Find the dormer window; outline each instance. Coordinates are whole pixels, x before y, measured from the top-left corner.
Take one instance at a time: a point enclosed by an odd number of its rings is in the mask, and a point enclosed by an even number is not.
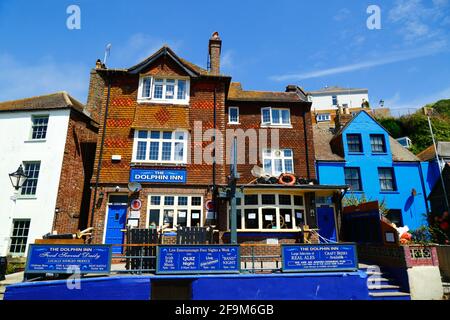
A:
[[[189,104],[189,80],[187,79],[166,78],[154,77],[141,77],[138,95],[138,102],[152,102],[172,104]]]

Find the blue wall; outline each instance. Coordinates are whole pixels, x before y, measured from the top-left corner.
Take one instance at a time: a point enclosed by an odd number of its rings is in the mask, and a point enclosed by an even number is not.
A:
[[[423,162],[421,163],[423,175],[425,183],[426,190],[427,196],[429,195],[440,178],[440,171],[438,163],[436,160],[434,160],[430,162]]]
[[[282,274],[262,275],[223,275],[201,276],[130,276],[103,278],[81,279],[81,290],[69,290],[65,281],[49,281],[30,283],[24,283],[7,286],[5,294],[5,300],[149,300],[151,293],[151,283],[160,280],[191,280],[192,300],[328,300],[369,300],[369,291],[367,285],[367,273],[360,272],[338,273]]]
[[[425,191],[421,176],[422,167],[420,162],[393,162],[388,133],[380,125],[364,112],[360,112],[344,130],[342,134],[345,158],[345,162],[325,162],[321,161],[316,163],[319,182],[326,185],[345,185],[344,167],[358,167],[360,170],[363,192],[349,192],[360,198],[363,194],[370,200],[379,200],[380,202],[384,200],[388,209],[397,209],[402,211],[403,223],[413,230],[427,223],[423,215],[427,213]],[[378,167],[393,167],[397,190],[392,192],[381,192],[378,174]],[[386,153],[379,154],[375,154],[371,152],[370,134],[380,134],[384,135],[386,146]],[[363,153],[352,153],[348,151],[347,140],[347,134],[361,134],[363,149]],[[413,187],[418,194],[413,198],[412,193]]]

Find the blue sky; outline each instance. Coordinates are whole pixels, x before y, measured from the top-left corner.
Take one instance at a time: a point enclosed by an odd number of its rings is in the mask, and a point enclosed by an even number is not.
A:
[[[112,43],[111,55],[108,62],[109,67],[124,68],[132,66],[165,44],[170,45],[180,56],[203,67],[206,65],[208,40],[213,31],[218,31],[223,41],[222,71],[242,83],[245,89],[264,90],[283,90],[287,84],[297,84],[309,91],[332,85],[368,88],[372,105],[377,105],[380,99],[386,100],[386,106],[403,111],[443,98],[450,98],[450,0],[385,0],[243,1],[214,2],[210,1],[151,1],[87,0],[83,1],[47,0],[36,1],[14,0],[0,0],[0,101],[65,90],[81,101],[86,102],[89,73],[97,58],[103,58],[106,43]],[[67,7],[74,4],[81,8],[81,30],[70,30],[66,27]],[[368,5],[377,4],[381,9],[381,30],[369,30],[366,25]]]

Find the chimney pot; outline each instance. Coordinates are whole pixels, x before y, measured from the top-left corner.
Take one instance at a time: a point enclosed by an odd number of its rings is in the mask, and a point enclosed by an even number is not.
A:
[[[220,73],[220,57],[221,53],[222,41],[219,36],[219,32],[214,32],[211,37],[209,41],[209,52],[210,68],[210,72],[215,75],[221,74]]]

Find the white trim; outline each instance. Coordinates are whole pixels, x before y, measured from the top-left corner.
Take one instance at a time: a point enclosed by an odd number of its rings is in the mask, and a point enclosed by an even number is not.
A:
[[[190,100],[190,79],[185,77],[163,77],[141,76],[139,82],[137,101],[139,103],[160,103],[165,104],[184,105],[188,105]],[[154,98],[155,82],[156,79],[163,79],[163,90],[162,94],[163,98]],[[173,99],[165,99],[167,80],[174,80],[174,94]],[[185,99],[177,99],[178,89],[178,81],[186,81],[185,95]],[[151,78],[151,89],[149,97],[143,97],[143,84],[146,78]]]
[[[294,156],[293,149],[288,148],[282,149],[274,149],[266,148],[268,149],[263,149],[262,160],[263,167],[266,172],[275,176],[279,176],[283,173],[288,173],[293,174],[295,173],[294,162]],[[275,160],[281,160],[282,167],[282,171],[280,172],[276,172],[275,169]],[[292,166],[292,171],[288,171],[286,170],[285,161],[287,160],[291,160]],[[265,163],[266,159],[271,161],[271,170],[269,173],[266,169]],[[285,151],[287,151],[290,150],[291,152],[291,156],[289,157],[285,156]],[[270,151],[270,156],[265,155]],[[278,157],[277,153],[281,153]]]
[[[268,126],[288,128],[292,128],[291,117],[291,113],[289,108],[281,108],[263,107],[265,108],[261,108],[261,126]],[[282,123],[282,111],[288,111],[289,115],[289,122],[287,123]],[[280,112],[279,123],[275,123],[273,117],[273,111],[275,110]],[[270,120],[269,122],[265,121],[264,120],[263,112],[267,110],[269,110]]]
[[[188,148],[189,135],[188,131],[183,129],[179,130],[165,130],[142,130],[136,129],[134,133],[133,145],[132,154],[132,163],[169,164],[183,165],[187,164]],[[171,160],[162,160],[162,148],[164,142],[171,143]],[[150,160],[150,142],[159,142],[158,151],[158,160]],[[139,142],[146,142],[145,160],[137,159],[137,150]],[[175,160],[175,143],[183,143],[183,160]],[[156,131],[160,133],[160,139],[151,139],[151,131]],[[174,138],[175,133],[184,133],[184,140],[179,140]],[[163,139],[162,136],[164,132],[171,132],[172,134],[171,139]],[[139,131],[147,131],[147,138],[139,138]]]

